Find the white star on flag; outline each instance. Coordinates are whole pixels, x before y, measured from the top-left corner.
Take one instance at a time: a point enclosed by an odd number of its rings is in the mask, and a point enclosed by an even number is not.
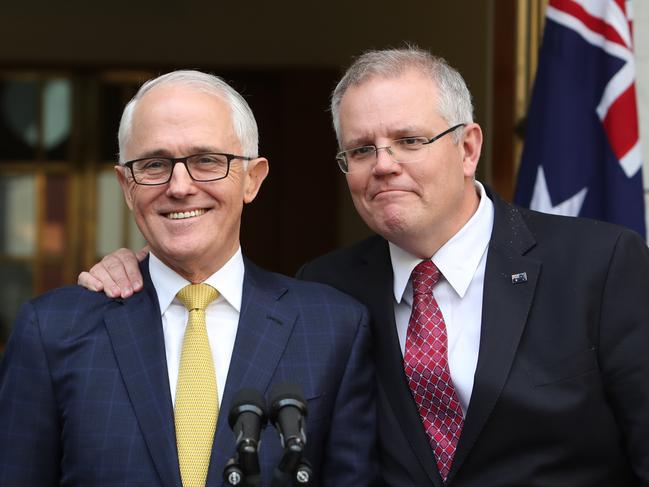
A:
[[[538,166],[537,176],[531,201],[530,208],[542,212],[556,215],[571,216],[578,216],[588,191],[588,187],[585,187],[569,198],[555,206],[553,206],[549,192],[544,172],[542,166]]]

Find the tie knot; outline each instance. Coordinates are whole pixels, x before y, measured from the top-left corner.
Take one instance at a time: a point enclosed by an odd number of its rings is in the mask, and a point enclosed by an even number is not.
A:
[[[441,274],[439,270],[433,262],[429,260],[426,260],[419,263],[412,272],[413,294],[432,294],[433,287],[437,284],[441,276]]]
[[[187,285],[178,292],[177,297],[189,311],[191,311],[196,309],[203,310],[213,301],[219,296],[218,291],[211,286],[203,283],[199,284],[195,284]]]

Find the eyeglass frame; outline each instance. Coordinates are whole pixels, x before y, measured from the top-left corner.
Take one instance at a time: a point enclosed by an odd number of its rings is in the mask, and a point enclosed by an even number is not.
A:
[[[245,161],[252,161],[254,158],[227,153],[211,152],[204,152],[202,153],[192,154],[188,156],[175,158],[173,157],[156,156],[140,158],[128,161],[122,164],[124,166],[129,168],[134,182],[139,185],[150,186],[156,186],[169,183],[173,175],[173,172],[176,164],[182,163],[191,179],[196,182],[211,182],[225,179],[229,174],[231,161],[237,159]],[[217,155],[226,157],[227,165],[225,175],[212,179],[197,179],[192,175],[188,165],[187,164],[187,160],[194,157],[205,155]],[[172,163],[168,178],[166,181],[154,183],[143,183],[138,181],[133,170],[133,165],[137,162],[156,159],[168,161]]]
[[[349,168],[349,164],[346,159],[346,153],[364,147],[374,147],[374,151],[375,157],[378,157],[378,151],[381,149],[386,149],[392,156],[391,145],[378,147],[374,144],[368,144],[341,151],[336,155],[336,160],[341,171],[345,174],[349,174],[349,170],[345,171],[342,166],[344,164]],[[459,128],[467,125],[467,123],[459,123],[449,128],[437,135],[429,139],[424,136],[415,136],[427,139],[427,142],[422,143],[422,145],[428,145],[448,134],[453,132]],[[393,140],[393,141],[411,138],[415,138],[414,136],[412,137],[402,137]],[[394,161],[402,165],[403,162]]]

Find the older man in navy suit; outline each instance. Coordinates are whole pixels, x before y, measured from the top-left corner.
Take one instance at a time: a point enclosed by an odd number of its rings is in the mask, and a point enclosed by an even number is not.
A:
[[[217,77],[194,71],[178,71],[147,82],[125,108],[120,127],[120,163],[115,170],[128,205],[151,248],[150,257],[140,264],[145,290],[127,299],[111,299],[76,286],[53,291],[25,304],[18,318],[0,370],[0,486],[106,485],[218,486],[225,463],[236,451],[226,417],[236,392],[247,386],[267,394],[278,382],[299,384],[308,403],[306,458],[311,462],[316,485],[343,486],[374,485],[375,426],[373,365],[369,359],[368,315],[363,305],[325,285],[302,282],[261,270],[241,255],[239,236],[242,207],[254,199],[268,172],[268,161],[257,155],[257,127],[251,111],[239,94]],[[269,484],[283,451],[277,434],[270,427],[263,433],[260,457],[263,485]]]

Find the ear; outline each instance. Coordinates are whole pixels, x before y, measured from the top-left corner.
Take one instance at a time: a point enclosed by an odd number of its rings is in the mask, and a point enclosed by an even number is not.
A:
[[[463,157],[463,166],[464,176],[473,179],[475,175],[478,163],[480,157],[483,138],[482,132],[480,126],[476,123],[471,123],[464,127],[461,141]]]
[[[243,201],[247,204],[254,200],[259,190],[269,171],[268,159],[261,157],[249,161],[245,177],[244,186],[244,196]]]
[[[128,170],[125,166],[119,165],[114,166],[114,167],[117,178],[120,185],[122,189],[124,195],[125,201],[130,210],[132,210],[133,206],[132,187],[135,183],[129,181],[127,174]]]

